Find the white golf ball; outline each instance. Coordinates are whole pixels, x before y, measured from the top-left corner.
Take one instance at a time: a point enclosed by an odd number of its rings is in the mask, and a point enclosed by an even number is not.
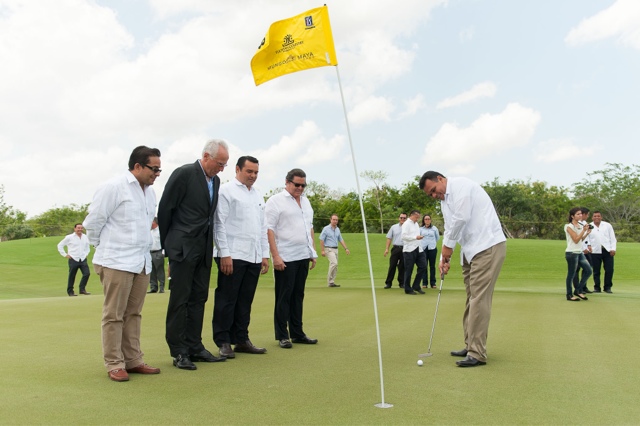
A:
[[[418,360],[417,363],[418,366],[422,366],[423,364],[423,360]]]

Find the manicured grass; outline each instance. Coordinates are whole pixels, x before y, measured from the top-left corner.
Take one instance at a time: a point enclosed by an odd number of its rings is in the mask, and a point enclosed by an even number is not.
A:
[[[148,295],[143,312],[142,344],[146,363],[163,368],[160,376],[132,376],[130,383],[109,382],[101,362],[100,318],[102,300],[98,278],[92,274],[88,289],[95,295],[71,298],[65,295],[67,265],[54,248],[60,237],[0,243],[0,300],[0,320],[2,324],[0,418],[2,424],[540,424],[636,424],[640,415],[637,399],[638,354],[635,347],[640,333],[636,268],[632,265],[640,253],[640,244],[619,245],[613,295],[592,295],[588,302],[568,303],[564,300],[564,241],[509,240],[507,259],[496,290],[488,345],[489,363],[476,369],[458,369],[448,351],[463,347],[461,322],[464,294],[459,268],[455,264],[444,283],[432,350],[423,367],[416,366],[417,354],[426,352],[438,291],[429,289],[425,296],[406,296],[397,288],[382,290],[388,260],[382,257],[384,236],[370,234],[382,344],[385,401],[395,406],[385,410],[373,406],[382,400],[370,279],[362,234],[345,235],[353,255],[347,257],[341,249],[337,289],[326,288],[327,260],[322,258],[309,278],[305,302],[305,330],[320,341],[316,346],[295,345],[290,351],[278,348],[273,335],[273,283],[270,274],[261,279],[253,308],[251,335],[253,342],[270,350],[266,355],[238,354],[235,360],[213,364],[200,364],[197,371],[180,371],[172,366],[163,334],[168,293]],[[213,351],[210,322],[213,303],[213,287],[207,305],[203,341]]]

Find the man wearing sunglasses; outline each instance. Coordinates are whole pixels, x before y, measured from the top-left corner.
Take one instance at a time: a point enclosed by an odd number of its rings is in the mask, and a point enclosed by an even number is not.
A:
[[[308,270],[315,268],[317,256],[313,227],[313,210],[308,199],[303,193],[306,186],[306,173],[300,169],[293,169],[286,175],[284,191],[271,197],[266,204],[265,210],[268,239],[273,262],[275,283],[275,306],[274,315],[275,337],[281,348],[292,348],[292,343],[309,344],[316,344],[318,339],[311,339],[304,333],[302,320],[304,292]]]

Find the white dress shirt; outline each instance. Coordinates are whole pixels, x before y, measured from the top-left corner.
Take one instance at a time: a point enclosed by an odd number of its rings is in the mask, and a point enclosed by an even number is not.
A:
[[[74,233],[73,233],[66,236],[57,246],[59,252],[64,258],[68,255],[76,261],[79,262],[86,259],[90,251],[90,245],[87,237],[84,233],[79,237]],[[67,252],[64,251],[64,246],[67,246]]]
[[[235,178],[233,180],[220,186],[218,194],[218,202],[214,218],[214,238],[215,242],[214,257],[230,257],[235,260],[241,260],[252,263],[261,263],[263,258],[269,258],[269,249],[265,216],[265,204],[263,195],[253,187],[249,188]]]
[[[423,252],[420,242],[417,238],[420,234],[420,228],[417,222],[413,222],[410,217],[409,217],[401,227],[402,233],[403,248],[403,252],[413,252],[417,247],[419,250],[419,252]]]
[[[616,251],[617,241],[612,227],[609,222],[601,221],[600,226],[595,225],[595,222],[590,222],[594,227],[591,232],[590,237],[591,239],[592,253],[598,254],[602,254],[602,246],[608,251]]]
[[[151,239],[152,243],[151,248],[150,250],[155,252],[156,251],[162,250],[160,234],[159,227],[154,228],[156,229],[151,228]]]
[[[475,255],[497,244],[506,240],[493,204],[489,196],[479,184],[467,178],[461,177],[447,178],[447,184],[445,199],[441,201],[442,212],[445,220],[445,229],[443,237],[443,245],[454,249],[457,241],[462,247],[461,253],[470,263]]]
[[[155,215],[156,207],[156,196],[154,191],[150,186],[146,186],[144,192],[134,175],[129,171],[110,180],[98,189],[89,208],[89,213],[83,224],[86,230],[90,243],[97,248],[92,263],[105,267],[138,274],[142,272],[149,274],[151,270],[151,259],[150,255],[151,243],[151,224]]]
[[[306,196],[302,194],[300,198],[301,206],[285,189],[281,193],[274,195],[267,200],[265,210],[266,220],[268,229],[274,232],[278,253],[284,262],[294,261],[319,257],[314,248],[311,232],[313,228],[313,210]]]

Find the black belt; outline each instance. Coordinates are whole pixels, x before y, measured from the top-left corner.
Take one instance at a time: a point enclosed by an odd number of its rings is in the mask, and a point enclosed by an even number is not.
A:
[[[402,248],[404,247],[401,245],[393,245],[393,248],[399,247]]]
[[[337,249],[338,247],[337,246],[335,247],[325,246],[325,248]]]
[[[162,252],[162,249],[158,250],[152,250],[149,252],[153,253]]]

